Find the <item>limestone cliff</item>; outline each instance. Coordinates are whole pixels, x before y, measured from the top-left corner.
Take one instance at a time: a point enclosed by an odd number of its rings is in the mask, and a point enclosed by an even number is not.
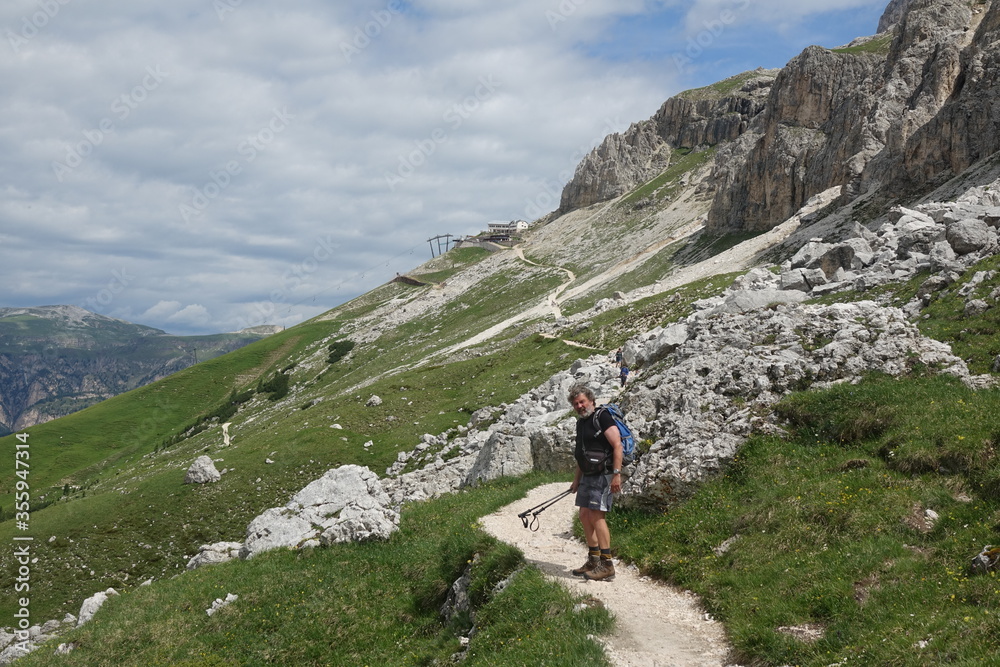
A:
[[[710,231],[766,231],[788,218],[813,196],[839,186],[842,204],[867,195],[886,206],[904,196],[920,196],[1000,149],[1000,118],[995,113],[1000,67],[1000,8],[988,1],[930,0],[891,0],[879,24],[880,33],[834,49],[809,47],[776,74],[760,72],[731,91],[704,96],[704,91],[726,90],[726,82],[669,99],[651,119],[638,123],[623,135],[612,135],[581,163],[574,178],[564,189],[560,210],[565,211],[617,197],[660,173],[669,164],[671,148],[718,145],[707,186],[715,194],[706,225]]]
[[[725,80],[711,87],[689,91],[667,100],[651,119],[634,124],[625,132],[610,135],[578,165],[574,177],[565,187],[561,195],[560,211],[565,212],[617,197],[660,174],[670,163],[672,148],[692,149],[735,140],[747,129],[752,119],[763,109],[768,90],[774,78],[775,71],[758,70]]]
[[[854,178],[866,161],[858,155],[870,150],[864,130],[866,106],[860,102],[875,94],[866,84],[881,68],[884,58],[876,53],[837,53],[818,47],[810,47],[790,62],[778,75],[770,91],[766,107],[741,139],[720,149],[712,172],[716,193],[709,217],[709,227],[763,231],[788,218],[812,196]]]
[[[938,111],[924,123],[900,138],[899,150],[903,169],[893,172],[895,178],[889,181],[893,186],[913,191],[926,181],[943,179],[962,172],[977,162],[994,154],[1000,147],[1000,119],[997,115],[996,105],[1000,95],[1000,5],[982,4],[973,7],[974,30],[965,31],[957,44],[962,44],[968,39],[970,44],[960,51],[955,48],[949,50],[929,82],[931,90],[942,103]]]
[[[807,48],[780,72],[765,109],[747,133],[747,139],[721,153],[716,163],[717,194],[707,222],[710,229],[768,230],[785,219],[810,197],[829,188],[842,185],[844,201],[881,189],[884,201],[900,195],[901,176],[909,174],[906,190],[910,195],[928,191],[947,169],[944,158],[928,162],[926,158],[947,147],[956,139],[949,133],[929,134],[926,129],[955,91],[961,77],[962,52],[974,42],[975,29],[987,6],[949,0],[914,0],[890,5],[883,23],[893,26],[890,32],[842,49]],[[913,136],[927,137],[926,145],[918,152],[913,146]],[[982,138],[968,138],[978,145]]]
[[[891,29],[901,20],[909,6],[913,0],[890,0],[889,4],[883,14],[878,25],[878,32],[883,33]]]

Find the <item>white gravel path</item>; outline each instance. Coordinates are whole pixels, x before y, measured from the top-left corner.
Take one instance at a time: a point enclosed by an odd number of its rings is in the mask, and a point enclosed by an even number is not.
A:
[[[596,598],[617,617],[617,630],[612,636],[604,638],[606,652],[613,665],[625,667],[722,667],[729,649],[721,625],[711,619],[700,609],[696,596],[640,575],[636,569],[616,563],[616,578],[610,582],[591,582],[569,574],[586,559],[586,547],[572,535],[572,520],[577,511],[571,494],[551,506],[538,515],[539,525],[537,532],[524,528],[518,514],[551,498],[568,489],[568,483],[553,483],[534,488],[527,497],[481,519],[484,529],[493,536],[522,550],[528,562],[575,594]]]

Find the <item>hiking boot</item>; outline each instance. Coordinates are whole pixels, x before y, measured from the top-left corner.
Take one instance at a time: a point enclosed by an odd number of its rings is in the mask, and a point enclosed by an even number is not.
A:
[[[613,562],[609,559],[601,559],[601,562],[594,568],[590,571],[584,574],[584,578],[588,580],[599,581],[604,580],[609,581],[614,579],[615,575],[615,570]]]
[[[598,567],[600,562],[600,556],[589,556],[587,561],[579,568],[572,570],[571,573],[575,576],[586,576],[587,573],[592,571]]]

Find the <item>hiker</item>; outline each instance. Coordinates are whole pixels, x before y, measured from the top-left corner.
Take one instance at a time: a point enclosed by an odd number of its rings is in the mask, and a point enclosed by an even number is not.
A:
[[[618,348],[615,354],[615,362],[614,362],[616,366],[622,366],[623,357],[622,348]]]
[[[621,491],[621,469],[623,453],[619,431],[613,417],[605,410],[599,411],[595,421],[596,401],[593,391],[584,384],[575,384],[569,391],[569,401],[577,414],[575,455],[577,467],[570,491],[577,493],[575,505],[579,507],[579,514],[588,548],[588,558],[582,567],[572,570],[572,574],[596,581],[614,579],[615,571],[611,555],[611,534],[604,515],[612,508],[613,495]],[[589,460],[595,452],[604,459],[597,472],[583,472],[590,469]]]
[[[621,386],[624,387],[626,383],[630,370],[626,365],[622,365],[620,372],[620,376]]]

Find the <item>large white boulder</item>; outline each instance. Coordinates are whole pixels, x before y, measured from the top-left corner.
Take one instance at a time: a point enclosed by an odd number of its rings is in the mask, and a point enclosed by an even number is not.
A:
[[[499,431],[495,431],[480,452],[478,457],[466,480],[466,485],[473,485],[506,476],[518,476],[530,472],[533,468],[532,448],[530,438],[520,435],[514,435]]]
[[[213,544],[201,546],[198,554],[191,558],[187,564],[186,569],[195,569],[204,565],[216,564],[228,561],[238,557],[243,545],[242,543],[236,542],[218,542]]]
[[[104,591],[99,592],[86,599],[82,604],[77,620],[77,627],[81,626],[91,620],[96,613],[100,609],[110,596],[119,594],[114,588],[109,588]]]
[[[270,508],[254,519],[247,528],[246,537],[239,553],[241,559],[251,558],[257,553],[277,548],[299,548],[320,545],[322,534],[337,526],[337,542],[385,537],[398,528],[399,514],[390,507],[392,503],[377,475],[366,467],[348,465],[332,469],[297,493],[284,507]]]
[[[184,484],[198,484],[218,482],[221,478],[221,474],[216,468],[212,459],[206,455],[202,455],[195,460],[188,469],[184,479]]]

